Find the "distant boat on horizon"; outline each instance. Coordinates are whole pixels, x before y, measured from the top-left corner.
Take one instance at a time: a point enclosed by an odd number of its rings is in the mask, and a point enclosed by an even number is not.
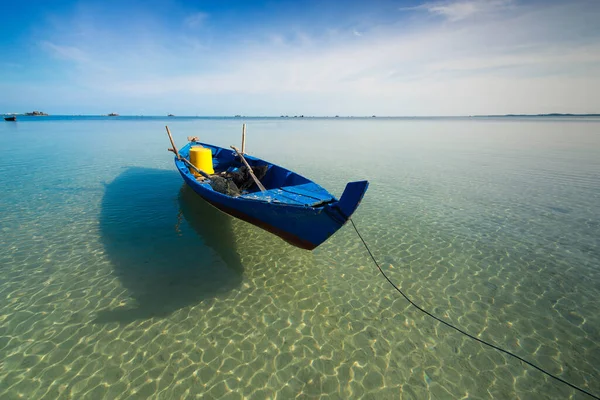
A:
[[[170,117],[174,117],[174,115],[173,114],[169,114],[166,116]]]
[[[4,117],[5,122],[6,121],[16,121],[16,115],[12,115],[14,116],[10,116]]]
[[[119,114],[115,113],[109,113],[108,116],[119,116]]]

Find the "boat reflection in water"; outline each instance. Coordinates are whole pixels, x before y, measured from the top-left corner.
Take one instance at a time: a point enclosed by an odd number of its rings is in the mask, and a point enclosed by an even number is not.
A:
[[[215,209],[200,199],[178,180],[176,171],[141,168],[128,168],[105,187],[99,222],[102,242],[107,256],[113,267],[113,274],[126,291],[122,305],[101,310],[97,314],[95,323],[115,322],[124,323],[155,317],[164,317],[183,308],[195,305],[207,299],[216,297],[241,285],[243,269],[236,248],[236,240],[231,229],[232,218]],[[115,293],[119,293],[119,288],[115,288]]]
[[[178,223],[182,222],[180,217],[183,217],[185,221],[198,235],[201,241],[196,243],[196,245],[205,245],[213,249],[226,265],[229,268],[239,273],[243,273],[243,268],[237,248],[237,238],[234,234],[233,227],[234,218],[220,211],[203,200],[187,185],[183,184],[179,192],[178,201],[180,213]],[[181,228],[179,225],[176,229],[181,234]]]

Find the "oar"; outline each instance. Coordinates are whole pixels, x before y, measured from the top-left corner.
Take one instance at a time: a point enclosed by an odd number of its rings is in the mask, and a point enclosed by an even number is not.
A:
[[[254,173],[252,169],[244,157],[240,152],[235,146],[230,146],[237,154],[241,159],[245,165],[248,169],[250,174],[254,181],[263,193],[267,190],[257,178]]]
[[[179,160],[183,161],[185,163],[205,178],[210,180],[210,176],[205,172],[199,169],[195,166],[187,159],[179,154],[179,153],[176,147],[168,126],[166,126],[166,130],[168,134],[170,141],[172,145],[172,148],[167,150],[174,152]]]

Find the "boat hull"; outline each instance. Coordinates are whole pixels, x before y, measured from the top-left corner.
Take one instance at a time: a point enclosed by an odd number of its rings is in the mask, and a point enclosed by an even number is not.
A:
[[[350,182],[339,201],[330,195],[330,200],[321,205],[312,206],[306,205],[284,204],[273,201],[262,201],[250,198],[228,196],[214,191],[209,184],[200,182],[192,175],[185,164],[175,158],[175,163],[186,184],[203,199],[223,212],[252,224],[276,235],[294,246],[308,250],[312,250],[321,244],[343,226],[358,206],[368,187],[368,181]],[[254,161],[265,161],[253,158]],[[185,154],[185,148],[181,151]]]

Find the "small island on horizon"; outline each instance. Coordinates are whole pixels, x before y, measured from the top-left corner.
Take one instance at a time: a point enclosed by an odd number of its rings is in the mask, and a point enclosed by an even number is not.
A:
[[[25,116],[47,116],[50,114],[40,111],[35,110],[31,112],[19,113],[4,113],[3,115]]]

